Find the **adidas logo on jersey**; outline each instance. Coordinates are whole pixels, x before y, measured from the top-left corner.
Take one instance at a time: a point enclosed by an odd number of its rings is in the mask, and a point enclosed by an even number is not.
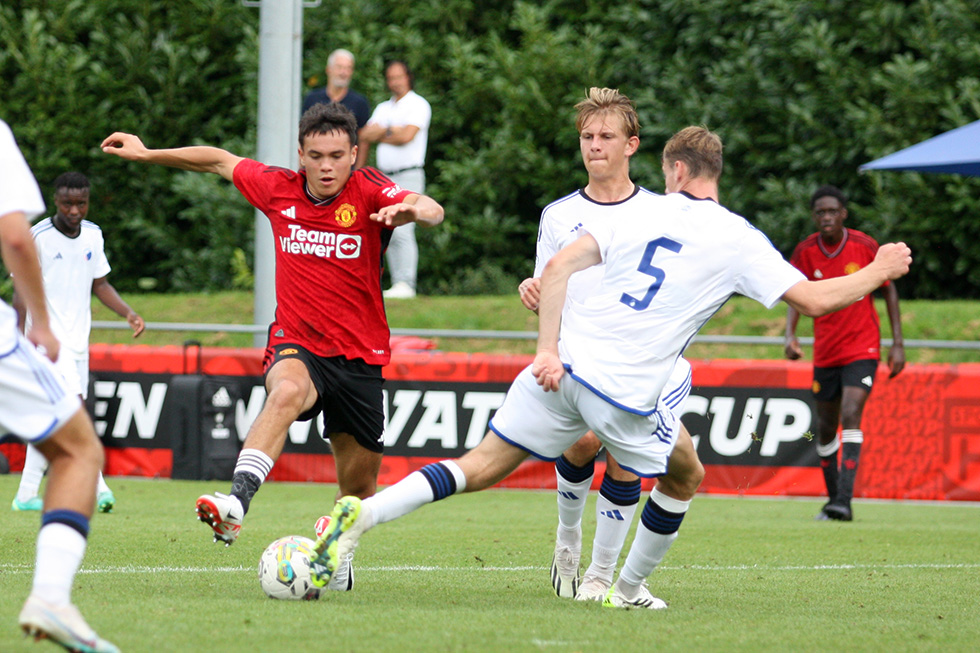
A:
[[[614,510],[601,511],[599,514],[602,516],[615,520],[620,521],[624,521],[624,518],[622,514],[619,510],[614,509]]]
[[[62,254],[59,252],[55,255],[54,260],[62,260],[63,258]]]
[[[296,211],[295,206],[291,206],[287,209],[281,210],[280,213],[286,217],[290,219],[296,219]]]

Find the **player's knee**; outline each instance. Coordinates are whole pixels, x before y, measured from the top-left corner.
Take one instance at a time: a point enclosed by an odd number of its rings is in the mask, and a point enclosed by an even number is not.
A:
[[[265,408],[274,410],[300,414],[309,391],[308,384],[299,383],[290,379],[278,381],[266,399]]]
[[[658,486],[666,495],[685,501],[693,498],[700,486],[705,476],[705,469],[697,459],[693,464],[687,466],[680,472],[674,471],[658,479]]]
[[[601,441],[591,432],[589,432],[566,450],[563,455],[570,463],[578,467],[582,467],[594,460],[601,447]]]

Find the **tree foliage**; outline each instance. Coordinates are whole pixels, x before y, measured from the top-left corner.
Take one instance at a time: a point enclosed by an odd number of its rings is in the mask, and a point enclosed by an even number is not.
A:
[[[544,205],[586,183],[573,124],[573,106],[592,85],[617,87],[635,100],[642,121],[641,148],[631,164],[634,179],[655,191],[663,187],[658,154],[669,135],[688,124],[705,124],[722,135],[727,149],[721,201],[762,228],[785,254],[812,229],[806,204],[813,189],[826,182],[840,186],[851,199],[849,224],[883,241],[904,239],[913,247],[916,263],[900,292],[921,298],[976,297],[980,292],[980,244],[970,223],[980,210],[980,180],[955,176],[884,172],[857,174],[859,165],[980,117],[980,1],[960,0],[845,2],[833,0],[586,1],[458,0],[414,3],[392,0],[326,1],[305,10],[303,76],[308,88],[323,84],[326,54],[340,46],[358,55],[354,86],[375,104],[387,98],[382,72],[385,59],[404,58],[415,70],[416,90],[434,106],[427,164],[428,192],[447,208],[447,222],[434,230],[420,230],[420,283],[424,292],[510,292],[531,269],[538,218]],[[130,0],[5,2],[0,9],[0,115],[10,122],[42,184],[69,167],[86,171],[94,182],[92,217],[105,228],[117,286],[128,287],[145,275],[159,280],[161,289],[226,288],[240,278],[242,254],[251,262],[252,211],[222,179],[112,161],[98,151],[100,140],[115,129],[140,133],[151,147],[209,143],[246,155],[254,155],[258,10],[222,0],[165,3]]]

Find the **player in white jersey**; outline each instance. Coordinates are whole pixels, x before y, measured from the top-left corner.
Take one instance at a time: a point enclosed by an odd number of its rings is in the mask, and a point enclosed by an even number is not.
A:
[[[644,582],[671,547],[694,493],[700,468],[690,435],[678,428],[676,417],[667,409],[662,392],[674,363],[699,328],[735,293],[745,294],[770,307],[781,298],[804,315],[820,315],[842,308],[888,281],[906,274],[911,261],[910,250],[902,243],[881,246],[873,263],[848,276],[811,282],[781,257],[764,235],[741,218],[718,205],[717,182],[722,168],[721,139],[703,127],[689,127],[670,138],[662,157],[668,196],[645,198],[650,210],[610,225],[594,222],[588,232],[555,255],[546,266],[541,285],[538,351],[534,363],[517,376],[482,443],[459,459],[431,464],[366,500],[344,496],[334,508],[330,526],[316,542],[313,575],[322,582],[355,547],[364,531],[455,493],[483,490],[509,475],[530,453],[544,459],[557,457],[587,429],[593,430],[621,466],[641,476],[659,477],[646,505],[622,570],[602,603],[608,607],[662,609],[667,603],[651,595]],[[582,304],[570,304],[563,323],[562,313],[569,276],[598,263],[606,263],[600,290]]]
[[[588,223],[596,221],[610,224],[644,209],[644,197],[655,194],[630,180],[629,160],[639,145],[639,121],[634,107],[628,98],[612,89],[591,88],[589,97],[576,105],[581,157],[590,177],[587,186],[548,205],[542,212],[538,233],[534,275],[520,284],[521,299],[526,307],[536,312],[538,307],[541,274],[551,257],[586,231]],[[556,460],[557,496],[559,521],[551,570],[553,588],[558,596],[587,600],[602,600],[612,583],[616,565],[641,496],[641,482],[638,476],[620,467],[612,455],[605,456],[607,465],[596,504],[596,526],[591,562],[580,582],[579,575],[582,535],[581,521],[594,474],[596,457],[602,447],[599,439],[590,431]],[[585,301],[593,294],[601,281],[603,269],[601,265],[575,273],[569,281],[566,306]],[[679,418],[691,386],[691,366],[681,357],[675,367],[673,382],[666,392],[672,398],[669,407]]]
[[[9,305],[0,301],[0,438],[10,434],[35,445],[51,464],[37,546],[32,590],[19,615],[20,628],[37,639],[49,638],[68,649],[116,653],[118,648],[97,636],[71,602],[71,587],[85,552],[89,523],[94,510],[97,476],[103,461],[103,450],[89,418],[77,396],[69,392],[50,361],[58,359],[60,345],[49,324],[42,277],[36,249],[26,220],[44,212],[44,203],[36,183],[6,123],[0,120],[0,252],[5,265],[13,275],[14,287],[35,319],[25,335],[17,329],[17,315]]]
[[[89,381],[89,340],[91,328],[91,298],[93,294],[106,306],[128,321],[136,338],[144,329],[144,321],[120,296],[106,278],[111,269],[105,254],[102,231],[96,224],[87,220],[91,184],[86,176],[76,171],[61,174],[54,182],[56,214],[40,221],[31,230],[40,259],[51,328],[61,344],[61,353],[55,365],[64,377],[69,390],[83,399],[87,398]],[[40,510],[42,503],[39,494],[40,484],[47,466],[46,460],[32,446],[28,445],[22,477],[11,508],[16,511]],[[102,513],[111,512],[115,504],[115,498],[100,472],[98,481],[97,508]],[[18,312],[22,329],[30,323],[31,316],[15,292],[13,303]]]

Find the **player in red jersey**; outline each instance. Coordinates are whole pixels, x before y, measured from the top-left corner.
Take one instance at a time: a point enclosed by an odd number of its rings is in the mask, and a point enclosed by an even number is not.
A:
[[[217,174],[234,183],[249,202],[269,218],[275,239],[277,308],[265,356],[266,403],[251,428],[237,462],[230,495],[204,495],[197,501],[198,516],[214,529],[215,539],[230,544],[236,539],[249,503],[282,451],[290,423],[324,414],[324,434],[329,439],[335,457],[340,493],[367,497],[375,494],[383,447],[382,367],[390,360],[389,333],[381,291],[381,267],[385,248],[395,227],[412,222],[431,227],[443,221],[443,208],[431,198],[401,188],[376,169],[367,167],[351,172],[357,155],[357,129],[353,114],[339,104],[317,104],[305,113],[299,124],[300,171],[270,166],[212,147],[201,146],[172,149],[147,149],[137,136],[114,132],[102,144],[103,151],[129,160]]]
[[[813,392],[817,406],[817,449],[828,493],[829,500],[816,518],[850,521],[852,517],[851,501],[863,437],[861,422],[864,406],[872,388],[880,356],[880,327],[877,313],[870,293],[848,307],[814,319],[814,371]],[[796,246],[790,262],[812,280],[840,277],[857,271],[872,261],[878,248],[877,242],[865,233],[842,226],[848,214],[844,194],[836,187],[827,185],[817,189],[810,199],[811,211],[818,230]],[[902,371],[905,361],[898,297],[894,284],[887,282],[882,287],[894,341],[888,356],[891,379]],[[800,314],[789,306],[785,334],[785,355],[792,360],[800,359],[802,351],[795,333]],[[841,427],[840,443],[837,438],[838,423]],[[842,451],[838,470],[838,449]]]

